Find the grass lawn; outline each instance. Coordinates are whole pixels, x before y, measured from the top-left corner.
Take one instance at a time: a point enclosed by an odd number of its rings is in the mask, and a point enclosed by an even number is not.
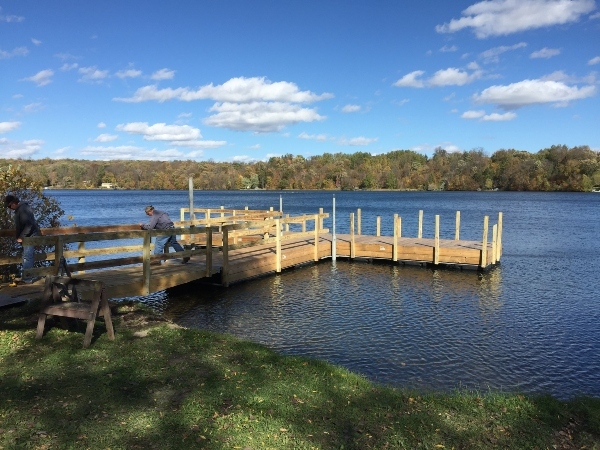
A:
[[[37,304],[0,309],[0,449],[250,449],[565,449],[600,449],[600,399],[582,398],[565,402],[546,396],[457,391],[453,393],[417,392],[377,385],[344,369],[321,361],[279,355],[263,346],[239,340],[230,336],[180,328],[167,322],[135,303],[115,307],[116,340],[108,341],[102,321],[97,322],[94,340],[88,349],[82,349],[84,324],[67,332],[48,319],[46,336],[40,341],[35,340]]]

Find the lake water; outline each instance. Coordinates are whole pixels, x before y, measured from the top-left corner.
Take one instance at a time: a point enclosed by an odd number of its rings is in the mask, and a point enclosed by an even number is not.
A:
[[[498,212],[503,212],[503,253],[500,265],[487,273],[452,270],[440,270],[363,262],[325,261],[224,288],[208,286],[185,293],[158,293],[143,300],[182,326],[226,333],[263,344],[281,353],[314,357],[342,365],[373,380],[390,385],[449,391],[459,387],[530,393],[549,393],[563,399],[582,394],[600,397],[600,194],[586,193],[443,192],[336,192],[336,232],[348,233],[350,213],[362,208],[362,234],[375,234],[376,215],[382,216],[382,234],[391,234],[393,214],[401,215],[403,236],[417,236],[418,210],[424,210],[424,237],[433,237],[434,215],[441,215],[441,238],[454,238],[455,210],[461,210],[461,239],[481,240],[484,215],[490,215],[490,224],[496,223]],[[188,191],[46,191],[57,199],[76,225],[125,224],[145,221],[144,207],[148,204],[168,211],[174,220],[179,217],[179,208],[189,206]],[[333,193],[318,191],[194,191],[195,207],[226,208],[279,209],[281,197],[285,214],[316,213],[321,206],[331,214]],[[332,228],[331,218],[324,225]]]

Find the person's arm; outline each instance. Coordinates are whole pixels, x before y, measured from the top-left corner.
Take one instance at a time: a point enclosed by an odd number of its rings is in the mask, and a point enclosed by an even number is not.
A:
[[[159,218],[159,215],[157,214],[152,214],[152,215],[149,222],[146,224],[142,224],[141,227],[143,229],[150,230],[148,229],[153,229],[155,228]]]

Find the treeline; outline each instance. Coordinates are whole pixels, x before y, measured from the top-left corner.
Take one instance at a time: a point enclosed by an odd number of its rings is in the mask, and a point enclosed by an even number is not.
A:
[[[201,161],[97,161],[68,159],[0,160],[0,165],[20,165],[28,177],[43,186],[76,189],[97,188],[106,182],[123,189],[188,189],[189,177],[193,177],[195,189],[214,190],[255,189],[343,189],[471,190],[548,191],[589,191],[600,184],[600,152],[594,151],[587,146],[569,147],[562,145],[557,145],[533,153],[511,149],[498,150],[489,157],[480,149],[451,153],[438,147],[431,158],[410,150],[398,150],[375,156],[365,152],[326,154],[306,158],[289,154],[253,163]]]

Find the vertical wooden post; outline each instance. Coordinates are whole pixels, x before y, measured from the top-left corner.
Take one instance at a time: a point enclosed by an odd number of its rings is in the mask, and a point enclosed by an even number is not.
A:
[[[276,220],[275,218],[276,230],[276,273],[280,273],[282,269],[282,263],[281,240],[281,227],[280,220],[278,217]]]
[[[434,251],[433,265],[437,265],[439,264],[440,236],[440,217],[439,215],[435,215],[435,230]]]
[[[286,221],[285,224],[285,231],[288,232],[290,231],[290,225],[288,221]],[[289,219],[290,215],[288,214],[285,215],[286,219]]]
[[[180,221],[184,221],[185,219],[185,212],[186,208],[180,208]]]
[[[460,211],[456,211],[455,228],[455,240],[460,240]]]
[[[319,228],[320,230],[319,223],[319,215],[314,215],[315,224],[314,237],[315,241],[314,250],[314,260],[315,262],[319,260],[318,250],[319,238]]]
[[[307,231],[306,220],[305,218],[302,222],[302,231],[303,233]]]
[[[224,226],[222,229],[223,243],[222,241],[223,263],[221,275],[221,282],[225,287],[229,287],[229,257],[228,259],[229,247],[228,249],[229,244],[228,227]]]
[[[376,236],[380,236],[381,234],[381,216],[377,216],[376,221]]]
[[[398,221],[399,217],[398,214],[394,214],[393,223],[393,248],[392,259],[395,263],[398,259]]]
[[[497,260],[497,231],[498,227],[497,224],[494,224],[492,230],[492,259],[490,263],[495,264]]]
[[[189,215],[190,217],[190,221],[192,221],[195,219],[194,208],[194,202],[193,198],[194,188],[193,177],[189,177],[189,205],[190,211]]]
[[[150,279],[151,275],[150,260],[150,250],[151,238],[150,233],[151,232],[147,231],[144,233],[143,242],[143,291],[145,295],[150,295]]]
[[[319,223],[319,229],[323,229],[324,227],[324,220],[322,216],[324,212],[324,208],[319,208],[319,214],[320,218]]]
[[[223,211],[224,210],[224,206],[222,204],[220,207],[221,211],[220,216],[222,218],[224,218],[225,215]]]
[[[332,242],[331,246],[332,260],[333,261],[335,262],[337,258],[337,247],[336,224],[336,205],[335,194],[333,195],[332,204]]]
[[[79,242],[78,245],[78,250],[82,252],[85,250],[85,242]],[[85,263],[86,258],[84,257],[86,256],[80,256],[78,259],[78,263]],[[85,270],[82,270],[78,272],[81,273],[85,273]]]
[[[355,230],[354,217],[354,213],[350,213],[350,257],[352,260],[355,256]]]
[[[487,265],[487,250],[488,232],[489,220],[489,216],[484,216],[483,236],[482,240],[481,263],[480,267],[484,270]]]
[[[211,213],[211,209],[207,209],[205,213],[205,218],[207,225],[210,224]]]
[[[502,250],[502,225],[503,213],[499,211],[498,218],[498,233],[497,248],[497,252],[498,256],[497,257],[497,261],[501,260]]]
[[[206,253],[205,258],[206,264],[206,277],[208,278],[212,276],[212,253],[213,255],[212,248],[212,229],[210,226],[206,226],[205,231],[206,229]]]
[[[422,237],[423,216],[423,210],[419,210],[418,225],[418,236],[417,234],[418,239],[421,239]]]
[[[357,235],[361,235],[361,208],[357,209]]]
[[[54,263],[56,270],[56,271],[55,275],[59,275],[61,258],[63,257],[64,242],[62,237],[58,235],[55,239],[55,259]]]
[[[402,236],[402,221],[401,217],[398,217],[398,238],[401,238]]]

